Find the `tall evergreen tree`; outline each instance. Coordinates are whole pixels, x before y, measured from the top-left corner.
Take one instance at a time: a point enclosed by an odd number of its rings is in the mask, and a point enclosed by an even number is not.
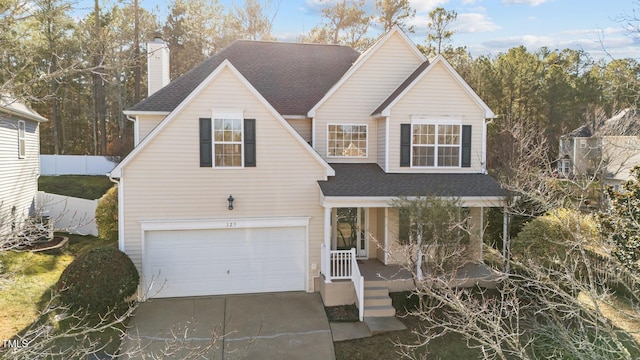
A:
[[[409,0],[376,0],[375,5],[377,14],[375,19],[383,26],[383,30],[386,34],[394,25],[398,26],[407,32],[413,33],[415,29],[415,26],[406,24],[408,22],[415,18],[416,10],[412,8]]]

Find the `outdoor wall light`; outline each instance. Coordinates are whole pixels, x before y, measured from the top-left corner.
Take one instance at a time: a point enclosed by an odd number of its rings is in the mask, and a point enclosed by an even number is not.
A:
[[[233,210],[234,206],[233,205],[234,200],[235,200],[232,195],[230,195],[227,200],[228,202],[228,208],[229,210]]]

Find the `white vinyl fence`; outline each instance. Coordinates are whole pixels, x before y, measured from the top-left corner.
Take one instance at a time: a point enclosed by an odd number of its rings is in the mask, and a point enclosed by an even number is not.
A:
[[[108,157],[102,156],[78,155],[40,155],[40,174],[45,176],[70,175],[105,175],[110,172],[118,163],[112,162]]]
[[[42,212],[42,215],[49,216],[53,222],[55,231],[61,231],[73,234],[89,235],[98,236],[98,230],[95,221],[95,211],[99,200],[90,200],[47,193],[39,191],[37,195],[37,203]]]

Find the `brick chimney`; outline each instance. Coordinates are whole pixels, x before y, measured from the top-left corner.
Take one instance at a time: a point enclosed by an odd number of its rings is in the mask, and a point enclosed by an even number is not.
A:
[[[147,43],[147,56],[148,96],[149,96],[156,92],[170,82],[170,54],[169,49],[159,33],[156,33],[153,41]]]

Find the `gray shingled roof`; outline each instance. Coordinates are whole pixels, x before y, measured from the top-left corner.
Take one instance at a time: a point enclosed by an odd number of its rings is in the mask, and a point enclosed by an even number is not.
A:
[[[318,181],[324,196],[344,196],[383,197],[429,195],[452,197],[480,197],[507,196],[506,190],[502,189],[497,181],[488,175],[480,174],[470,174],[450,173],[440,174],[386,173],[376,164],[329,164],[335,169],[335,176],[330,177],[328,181]]]
[[[148,98],[130,108],[129,111],[172,111],[210,74],[226,59],[245,77],[281,115],[305,115],[343,75],[352,65],[360,54],[347,46],[238,40],[175,80]]]
[[[430,64],[428,60],[419,65],[400,85],[387,99],[370,114],[372,115],[379,114],[387,107],[408,87]]]
[[[587,125],[583,125],[564,135],[561,136],[563,137],[567,137],[571,138],[576,137],[591,137],[592,133],[591,128]]]

